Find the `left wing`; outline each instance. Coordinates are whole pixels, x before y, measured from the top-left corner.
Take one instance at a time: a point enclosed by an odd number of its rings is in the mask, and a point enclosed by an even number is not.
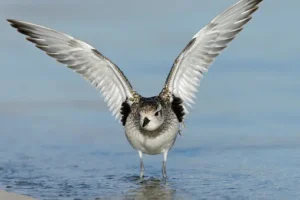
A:
[[[218,16],[196,34],[175,61],[166,81],[165,86],[160,95],[164,98],[172,102],[172,105],[177,112],[173,111],[181,117],[180,123],[183,119],[183,115],[188,114],[187,106],[191,106],[194,102],[196,92],[204,73],[208,71],[208,69],[215,59],[227,46],[243,28],[245,24],[251,20],[251,16],[258,8],[258,4],[263,0],[241,0]]]

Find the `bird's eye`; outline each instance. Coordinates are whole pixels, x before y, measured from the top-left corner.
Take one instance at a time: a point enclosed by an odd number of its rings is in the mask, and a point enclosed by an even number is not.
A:
[[[158,116],[159,114],[158,110],[155,114],[155,116]]]

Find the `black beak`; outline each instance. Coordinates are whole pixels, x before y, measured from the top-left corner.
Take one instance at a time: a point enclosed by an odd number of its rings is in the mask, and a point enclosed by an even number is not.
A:
[[[151,121],[146,117],[145,116],[143,123],[142,127],[143,126],[144,127]]]

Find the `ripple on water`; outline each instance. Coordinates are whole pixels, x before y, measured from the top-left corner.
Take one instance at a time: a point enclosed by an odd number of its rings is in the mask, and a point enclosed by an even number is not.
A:
[[[87,154],[82,153],[75,159],[62,151],[59,158],[55,158],[45,164],[41,161],[47,158],[30,160],[24,159],[12,161],[0,159],[0,186],[10,191],[26,194],[42,199],[84,200],[105,199],[190,199],[228,199],[246,199],[250,197],[254,199],[296,199],[300,194],[298,189],[300,176],[297,172],[300,152],[293,149],[286,150],[282,149],[246,149],[219,151],[202,150],[201,156],[192,156],[198,150],[194,149],[192,154],[187,154],[182,151],[172,154],[168,164],[169,179],[162,179],[160,172],[160,162],[149,162],[146,157],[146,176],[141,180],[138,175],[139,169],[137,165],[138,159],[134,154],[113,157],[116,167],[109,162],[98,161],[102,156],[86,159]],[[134,162],[124,162],[124,160],[134,160]],[[85,160],[79,163],[78,160]]]

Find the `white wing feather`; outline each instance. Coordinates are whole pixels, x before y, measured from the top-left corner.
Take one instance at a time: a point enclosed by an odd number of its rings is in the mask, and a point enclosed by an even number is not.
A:
[[[129,82],[120,69],[116,65],[87,43],[60,32],[44,27],[30,23],[16,20],[8,20],[12,26],[22,33],[28,36],[26,39],[36,44],[37,47],[44,51],[50,56],[54,58],[59,62],[64,64],[81,75],[95,87],[100,90],[111,111],[116,118],[120,119],[120,109],[122,104],[125,100],[133,97],[134,92]]]
[[[255,12],[258,8],[258,4],[263,0],[242,0],[237,3],[218,16],[206,26],[199,31],[177,58],[171,70],[166,82],[165,88],[174,96],[179,97],[183,100],[185,114],[189,113],[188,112],[186,105],[190,107],[194,102],[196,92],[204,73],[208,71],[208,69],[215,59],[227,46],[243,28],[246,23],[251,19],[251,14]]]

